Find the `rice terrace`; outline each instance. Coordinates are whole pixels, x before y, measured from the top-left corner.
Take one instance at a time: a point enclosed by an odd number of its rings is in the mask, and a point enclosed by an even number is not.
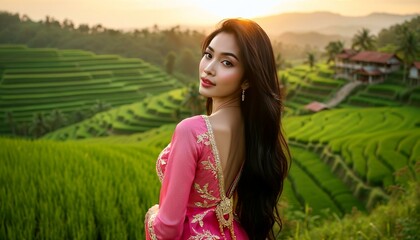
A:
[[[177,27],[122,31],[101,26],[72,25],[70,20],[61,22],[50,17],[38,23],[23,15],[0,12],[0,166],[0,239],[144,239],[144,216],[148,208],[158,202],[160,185],[155,168],[155,162],[160,152],[169,142],[176,124],[186,117],[204,113],[205,101],[198,93],[196,66],[200,58],[200,41],[205,37],[202,32]],[[314,47],[297,56],[282,54],[282,48],[275,48],[278,64],[278,74],[285,101],[283,123],[292,156],[292,165],[279,204],[283,218],[283,229],[276,239],[420,239],[420,15],[384,28],[374,35],[367,29],[359,29],[348,41],[332,40],[320,48]]]

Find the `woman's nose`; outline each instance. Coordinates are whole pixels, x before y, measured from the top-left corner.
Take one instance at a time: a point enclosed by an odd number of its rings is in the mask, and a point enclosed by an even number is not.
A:
[[[204,69],[204,73],[206,73],[208,75],[215,75],[215,71],[214,69],[213,62],[214,61],[208,63],[208,64]]]

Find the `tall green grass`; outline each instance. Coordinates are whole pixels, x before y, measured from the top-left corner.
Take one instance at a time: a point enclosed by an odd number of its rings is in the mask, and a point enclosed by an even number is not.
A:
[[[385,240],[408,239],[413,240],[420,239],[420,185],[418,181],[412,182],[405,188],[394,188],[392,196],[388,203],[380,205],[369,214],[358,211],[354,211],[342,218],[332,214],[323,218],[309,211],[296,213],[287,215],[285,221],[284,231],[279,235],[277,239],[299,240],[311,240],[315,239],[332,240],[344,240],[355,239],[371,240],[378,239]]]
[[[0,138],[1,147],[0,152],[0,197],[1,201],[0,210],[1,219],[0,230],[0,239],[141,239],[144,235],[143,222],[145,213],[150,206],[158,201],[157,197],[160,186],[155,173],[155,159],[160,151],[150,146],[144,146],[137,144],[105,144],[68,142],[64,143],[43,140],[39,141],[30,141]]]

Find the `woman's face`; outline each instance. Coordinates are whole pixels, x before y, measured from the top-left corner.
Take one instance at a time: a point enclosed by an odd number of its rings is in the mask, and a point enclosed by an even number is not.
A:
[[[240,54],[239,48],[234,35],[230,33],[221,32],[214,37],[205,51],[199,65],[200,83],[199,91],[201,95],[215,99],[231,99],[232,97],[236,97],[240,98],[241,86],[244,71],[243,64],[239,58]]]

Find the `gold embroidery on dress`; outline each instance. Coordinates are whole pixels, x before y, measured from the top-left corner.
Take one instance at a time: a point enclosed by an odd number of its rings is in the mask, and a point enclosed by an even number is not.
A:
[[[170,152],[169,147],[170,149],[170,142],[167,147],[159,154],[156,167],[158,177],[161,183],[162,183],[164,175],[162,171],[162,165],[166,165],[167,163],[162,157],[166,154]]]
[[[200,162],[204,165],[204,169],[209,170],[211,171],[215,178],[216,177],[217,179],[217,169],[215,165],[211,163],[210,157],[209,155],[208,160]]]
[[[207,132],[206,132],[204,133],[203,133],[199,135],[197,135],[197,143],[199,143],[203,142],[203,144],[208,145],[206,146],[210,145],[209,137]]]
[[[199,193],[201,198],[207,199],[212,201],[216,201],[220,200],[220,199],[212,195],[213,191],[211,189],[209,192],[208,187],[209,184],[207,183],[201,188],[199,184],[195,182],[194,187],[198,193]]]
[[[151,215],[150,215],[147,225],[149,232],[150,238],[153,240],[157,240],[157,237],[154,231],[153,227],[153,223],[157,215],[157,212],[156,212]]]
[[[209,240],[220,239],[220,237],[216,235],[214,235],[208,230],[206,230],[201,233],[199,233],[193,229],[193,230],[196,235],[194,236],[189,237],[188,240]]]
[[[162,183],[164,175],[162,171],[161,165],[158,163],[156,167],[158,177],[160,182]]]
[[[219,228],[222,236],[225,238],[224,229],[225,227],[229,229],[230,233],[232,239],[236,240],[236,237],[234,233],[233,222],[233,208],[231,199],[227,198],[225,192],[224,185],[223,170],[221,166],[220,158],[214,138],[213,132],[208,116],[203,115],[207,128],[208,132],[208,136],[210,141],[213,154],[214,155],[217,168],[217,174],[219,181],[219,192],[221,200],[216,207],[216,216],[218,220],[219,224]],[[229,215],[226,220],[225,215]]]
[[[201,228],[202,226],[203,228],[204,224],[203,219],[207,214],[210,211],[212,211],[212,209],[210,209],[200,214],[197,214],[193,216],[193,221],[192,219],[191,223],[195,223],[198,222]]]
[[[201,202],[197,202],[193,203],[198,207],[205,208],[211,207],[210,206],[206,200],[205,199],[201,204]]]

